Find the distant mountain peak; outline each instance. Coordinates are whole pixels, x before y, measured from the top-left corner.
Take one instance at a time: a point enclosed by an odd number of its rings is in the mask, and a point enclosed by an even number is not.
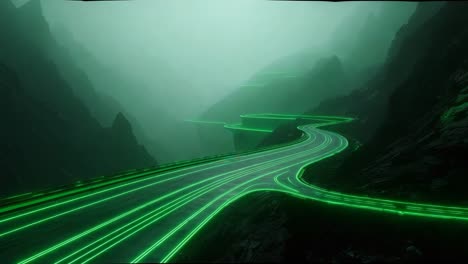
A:
[[[318,60],[315,66],[313,71],[317,74],[330,73],[338,73],[341,77],[344,73],[343,65],[341,60],[338,56],[334,55],[329,57],[328,57]]]
[[[113,130],[130,132],[131,134],[132,129],[131,125],[127,118],[124,116],[122,112],[119,112],[113,122],[112,127]]]

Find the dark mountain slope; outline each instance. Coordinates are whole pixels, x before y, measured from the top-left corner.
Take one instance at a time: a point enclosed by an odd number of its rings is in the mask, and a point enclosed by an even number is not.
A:
[[[468,173],[466,161],[468,154],[468,22],[468,3],[454,3],[445,4],[439,11],[440,3],[421,3],[408,24],[404,26],[393,42],[387,62],[363,88],[349,95],[325,102],[311,113],[338,113],[358,116],[361,120],[352,127],[340,127],[351,139],[358,137],[367,139],[363,147],[353,151],[354,142],[340,168],[329,173],[330,178],[318,181],[331,189],[409,200],[422,200],[433,203],[467,203],[466,187],[468,183]],[[386,214],[374,211],[349,208],[299,199],[271,193],[257,193],[241,199],[216,216],[219,220],[210,222],[187,243],[182,254],[178,255],[175,261],[256,262],[368,263],[405,263],[466,262],[467,256],[465,249],[467,245],[465,222]],[[309,167],[304,176],[310,181],[316,182],[319,177],[343,160],[341,154]],[[288,133],[286,125],[273,132],[281,135],[276,140],[284,138]],[[207,254],[199,245],[208,246],[217,249]],[[371,126],[373,132],[365,133]]]
[[[187,81],[176,77],[177,73],[162,59],[153,58],[150,65],[151,77],[146,76],[141,70],[129,71],[123,70],[124,66],[100,60],[83,45],[72,33],[59,24],[51,24],[52,31],[61,47],[50,51],[51,55],[59,65],[67,65],[70,60],[76,64],[76,68],[64,73],[64,77],[73,84],[78,95],[88,107],[96,118],[104,125],[110,125],[114,116],[118,112],[124,113],[131,123],[138,141],[145,146],[152,156],[157,157],[159,162],[163,163],[199,157],[209,154],[198,148],[198,136],[189,130],[194,128],[182,121],[187,118],[187,113],[180,106],[185,105],[190,93],[194,92]],[[180,87],[185,87],[187,93],[182,96],[177,92]],[[86,83],[91,83],[95,89],[82,89]],[[166,87],[161,90],[157,87]]]
[[[430,42],[430,36],[425,33],[415,31],[422,27],[425,20],[436,12],[442,4],[437,2],[419,4],[407,24],[402,26],[395,36],[390,47],[386,61],[366,83],[348,95],[343,97],[337,97],[322,101],[318,107],[307,112],[310,113],[319,113],[356,116],[360,118],[357,122],[345,128],[346,132],[350,132],[360,140],[365,142],[370,139],[383,120],[387,110],[388,100],[391,94],[401,83],[405,81],[412,72],[414,66],[420,59],[423,55],[427,46],[421,43]],[[403,41],[407,44],[405,49],[400,49]],[[360,64],[357,60],[356,64]]]
[[[155,165],[154,159],[136,141],[129,124],[121,114],[117,116],[114,127],[104,129],[80,100],[76,97],[72,88],[62,77],[56,65],[49,59],[45,48],[52,39],[47,24],[41,14],[40,1],[31,1],[17,10],[9,1],[1,1],[0,6],[0,88],[1,99],[0,108],[2,115],[2,128],[0,132],[0,152],[2,172],[1,194],[7,195],[15,192],[35,190],[60,184],[65,184],[88,177],[114,173],[118,171]]]
[[[61,72],[66,80],[70,83],[75,93],[86,105],[96,119],[104,126],[110,126],[117,113],[122,112],[129,119],[138,142],[145,146],[153,157],[164,157],[168,155],[168,151],[164,148],[156,140],[161,138],[161,129],[153,128],[149,130],[142,125],[141,119],[137,119],[136,116],[141,117],[141,113],[134,110],[131,106],[142,104],[141,97],[147,98],[144,102],[150,102],[153,109],[148,113],[158,113],[158,117],[167,116],[158,104],[150,101],[155,96],[151,96],[146,93],[145,96],[132,96],[133,100],[127,95],[129,91],[141,91],[134,87],[141,87],[142,83],[133,83],[125,77],[125,73],[119,72],[112,68],[103,65],[73,37],[72,33],[67,30],[61,25],[53,25],[51,29],[57,39],[57,43],[53,43],[48,48],[49,53],[59,67]],[[135,101],[140,101],[137,103],[132,103]],[[151,133],[152,137],[148,136]]]
[[[294,67],[278,66],[278,62],[257,73],[245,86],[241,87],[217,103],[205,113],[204,118],[227,121],[233,121],[237,120],[240,114],[269,112],[280,113],[296,113],[305,111],[311,105],[317,105],[320,99],[347,93],[343,88],[346,79],[346,75],[343,70],[340,59],[335,56],[318,59],[312,57],[308,62],[310,66]],[[281,60],[284,63],[292,65],[296,64],[305,65],[305,63],[298,62],[298,56],[293,56],[289,58]],[[329,76],[335,76],[332,80]]]
[[[343,21],[344,24],[338,34],[346,34],[345,30],[352,32],[349,25],[355,25],[359,20],[362,24],[357,24],[358,31],[340,42],[337,41],[332,44],[339,54],[344,53],[345,62],[360,62],[349,70],[362,68],[366,68],[382,64],[385,60],[386,54],[390,46],[394,36],[403,23],[406,23],[409,17],[414,10],[414,3],[388,2],[381,2],[379,7],[374,11],[367,14],[364,10],[353,13],[354,17],[348,21]]]
[[[205,113],[205,118],[233,121],[241,114],[252,112],[277,112],[298,113],[314,107],[324,100],[347,94],[369,79],[369,75],[376,72],[378,67],[385,59],[385,55],[394,35],[402,24],[406,22],[414,8],[414,4],[388,3],[377,3],[372,5],[362,5],[363,9],[351,16],[344,19],[332,34],[328,44],[321,48],[312,48],[307,52],[291,55],[281,59],[258,72],[245,84],[218,102]],[[284,74],[270,74],[279,72]]]
[[[350,135],[366,139],[365,145],[347,159],[336,173],[337,177],[333,179],[335,187],[348,186],[347,191],[359,191],[372,192],[376,195],[382,192],[399,198],[420,200],[455,201],[468,200],[463,187],[468,184],[466,158],[468,151],[468,142],[466,138],[468,127],[467,107],[468,59],[468,4],[455,2],[446,4],[439,10],[433,6],[439,4],[421,3],[409,22],[396,37],[385,67],[366,87],[345,98],[339,98],[323,104],[313,112],[351,114],[358,116],[362,120],[347,131]]]

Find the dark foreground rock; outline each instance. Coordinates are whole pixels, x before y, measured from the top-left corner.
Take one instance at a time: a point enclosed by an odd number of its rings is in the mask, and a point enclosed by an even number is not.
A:
[[[468,236],[468,225],[464,222],[396,215],[359,209],[355,209],[299,199],[278,193],[265,192],[249,195],[232,204],[216,216],[190,240],[173,260],[177,262],[237,262],[334,263],[416,263],[439,262],[446,263],[468,261]]]

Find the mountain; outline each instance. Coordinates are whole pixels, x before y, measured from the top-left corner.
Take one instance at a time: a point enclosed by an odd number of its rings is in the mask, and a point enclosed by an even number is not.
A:
[[[104,127],[94,118],[89,110],[62,75],[65,65],[58,66],[50,57],[49,47],[57,46],[52,37],[47,23],[42,15],[40,1],[30,1],[17,9],[8,1],[1,1],[0,6],[0,73],[0,88],[1,100],[0,107],[2,127],[0,131],[0,160],[3,173],[1,188],[2,194],[8,195],[13,193],[31,191],[68,183],[86,178],[115,173],[119,171],[156,165],[156,161],[147,152],[144,147],[137,143],[130,124],[122,114],[115,114],[112,127]],[[76,76],[83,77],[82,84],[89,85],[84,77],[78,72]],[[73,71],[72,65],[69,72]]]
[[[180,108],[187,104],[186,96],[193,98],[190,94],[194,93],[193,89],[188,89],[189,85],[179,78],[176,78],[177,74],[163,60],[153,59],[148,70],[152,72],[151,78],[136,70],[132,72],[123,71],[119,65],[112,65],[100,60],[83,46],[65,27],[59,24],[53,24],[51,28],[54,36],[62,48],[51,50],[51,55],[58,64],[65,65],[71,60],[75,62],[77,70],[73,70],[72,74],[64,74],[65,78],[76,86],[77,94],[86,104],[92,110],[92,114],[104,125],[110,124],[116,113],[120,112],[124,113],[134,127],[134,132],[139,143],[144,145],[153,157],[158,157],[159,162],[163,163],[199,157],[207,154],[200,150],[198,144],[198,138],[191,125],[181,121],[188,116],[186,110]],[[83,89],[83,79],[75,73],[82,72],[86,77],[85,81],[92,84],[94,89]],[[184,96],[180,95],[179,87],[185,87]],[[158,87],[166,87],[159,90]],[[141,77],[136,78],[139,73]]]
[[[304,54],[298,54],[298,55],[285,58],[265,68],[257,73],[245,84],[218,102],[207,111],[206,111],[203,118],[226,121],[234,121],[238,119],[240,114],[270,112],[281,113],[296,113],[305,111],[311,105],[318,104],[321,99],[345,93],[346,89],[341,89],[345,86],[346,76],[339,58],[335,56],[326,57],[317,59],[315,56],[310,56],[304,61]],[[334,78],[328,78],[328,76],[334,76]]]
[[[363,192],[406,199],[430,201],[467,203],[468,199],[464,187],[468,183],[466,159],[468,152],[468,141],[465,137],[468,133],[468,40],[468,4],[451,2],[449,3],[419,3],[416,10],[408,22],[396,35],[384,66],[368,83],[358,90],[345,97],[340,97],[324,102],[309,113],[339,114],[356,116],[360,119],[355,125],[343,129],[349,136],[361,140],[364,144],[341,164],[332,180],[334,186],[350,192]]]
[[[369,81],[369,76],[376,73],[380,64],[384,61],[393,37],[401,25],[405,23],[414,9],[414,3],[403,4],[399,3],[379,3],[371,5],[359,5],[360,9],[344,19],[335,29],[324,48],[318,49],[310,49],[315,52],[303,52],[285,57],[273,63],[255,74],[243,85],[217,103],[204,113],[204,117],[210,119],[219,119],[231,121],[237,120],[239,114],[255,112],[269,112],[294,113],[303,112],[317,105],[323,100],[330,99],[345,95]]]
[[[409,17],[415,8],[416,3],[386,2],[381,2],[370,5],[367,3],[357,3],[356,11],[351,13],[351,15],[343,19],[339,25],[334,31],[329,44],[327,45],[331,51],[343,59],[345,69],[354,75],[360,71],[383,63],[394,36],[401,26],[407,22]]]
[[[233,123],[239,121],[239,115],[253,113],[288,113],[295,114],[304,112],[309,106],[318,104],[322,99],[345,94],[347,90],[347,76],[343,69],[341,61],[337,56],[319,57],[310,53],[298,53],[274,62],[252,76],[246,83],[211,107],[203,114],[202,119],[229,122]],[[216,129],[212,126],[205,126],[204,128],[200,127],[199,132],[201,144],[208,151],[212,153],[225,153],[234,151],[232,131]],[[265,138],[266,142],[273,142],[269,139]]]
[[[468,172],[466,162],[468,151],[468,5],[464,3],[423,2],[419,4],[408,22],[395,35],[384,61],[361,87],[348,95],[327,100],[309,110],[310,114],[342,114],[360,118],[357,122],[323,129],[338,130],[350,140],[350,147],[342,153],[309,166],[303,175],[305,179],[327,189],[391,199],[422,201],[440,204],[468,204],[466,192]],[[458,235],[466,232],[464,221],[451,221],[422,217],[404,216],[342,206],[331,206],[326,203],[316,203],[273,192],[259,192],[247,195],[217,215],[219,221],[210,222],[203,228],[211,232],[204,232],[187,243],[185,252],[176,257],[175,261],[231,262],[398,263],[456,262],[466,258],[466,237]],[[296,131],[296,124],[292,123],[278,128],[262,143],[266,145],[277,144]],[[217,250],[207,253],[202,249],[207,245]],[[328,178],[318,180],[327,171]],[[355,143],[357,139],[363,143],[362,147]]]

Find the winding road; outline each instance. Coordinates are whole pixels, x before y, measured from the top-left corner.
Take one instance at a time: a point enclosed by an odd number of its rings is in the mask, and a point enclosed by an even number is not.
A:
[[[342,135],[318,128],[325,125],[346,122],[350,120],[333,118],[328,121],[321,116],[323,122],[297,127],[304,132],[302,139],[293,144],[257,153],[227,157],[220,160],[197,164],[165,172],[145,172],[145,176],[100,187],[95,189],[27,205],[0,214],[0,259],[5,263],[37,263],[140,262],[169,262],[183,247],[186,242],[221,210],[236,200],[251,192],[268,190],[284,192],[294,196],[333,204],[394,213],[463,220],[468,220],[468,208],[439,206],[435,205],[410,203],[343,194],[327,190],[308,184],[302,180],[301,175],[305,166],[341,152],[348,146],[348,141]]]

